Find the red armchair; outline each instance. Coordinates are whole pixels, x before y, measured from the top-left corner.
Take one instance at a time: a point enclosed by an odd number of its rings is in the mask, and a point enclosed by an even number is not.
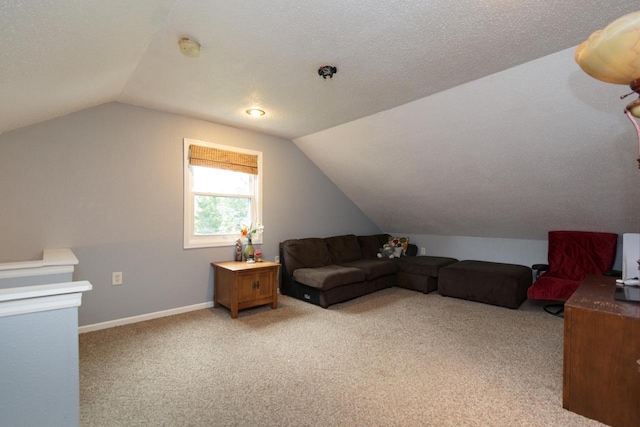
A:
[[[540,264],[531,267],[538,272],[538,278],[528,290],[528,298],[544,300],[567,300],[575,291],[586,277],[591,274],[602,275],[609,272],[615,260],[618,235],[613,233],[570,231],[549,231],[548,236],[548,265]]]

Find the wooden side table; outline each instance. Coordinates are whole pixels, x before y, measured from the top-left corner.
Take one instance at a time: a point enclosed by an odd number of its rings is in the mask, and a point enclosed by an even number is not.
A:
[[[267,261],[252,263],[233,261],[210,263],[214,268],[214,295],[213,299],[214,307],[224,306],[230,309],[232,318],[238,318],[238,310],[271,303],[272,310],[277,308],[278,270],[281,264]]]

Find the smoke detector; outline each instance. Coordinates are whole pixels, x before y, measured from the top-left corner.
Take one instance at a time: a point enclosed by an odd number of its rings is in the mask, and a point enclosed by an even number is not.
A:
[[[186,56],[195,58],[199,56],[201,51],[201,45],[197,42],[187,37],[183,37],[178,42],[181,52]]]
[[[337,69],[335,66],[327,65],[326,65],[319,68],[318,73],[324,79],[328,78],[326,77],[332,78],[335,73],[337,73]]]

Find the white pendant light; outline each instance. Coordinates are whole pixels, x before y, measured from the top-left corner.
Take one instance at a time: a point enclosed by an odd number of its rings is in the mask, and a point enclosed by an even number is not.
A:
[[[201,47],[199,43],[187,37],[183,37],[178,42],[181,52],[186,56],[195,58],[199,56],[201,51]]]
[[[635,93],[640,94],[640,53],[638,49],[640,38],[640,10],[621,17],[609,24],[602,30],[595,31],[588,39],[579,45],[574,55],[575,60],[587,74],[597,79],[608,83],[629,85],[633,92],[620,97],[622,98]],[[634,118],[640,118],[640,97],[626,106],[624,112],[635,127],[638,138],[638,166],[640,169],[640,126]]]

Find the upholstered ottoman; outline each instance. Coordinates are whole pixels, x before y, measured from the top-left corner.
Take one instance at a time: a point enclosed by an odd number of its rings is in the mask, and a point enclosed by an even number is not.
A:
[[[439,270],[438,289],[441,295],[459,298],[516,309],[527,297],[527,290],[532,284],[532,270],[527,266],[480,261],[466,260],[445,267]]]

